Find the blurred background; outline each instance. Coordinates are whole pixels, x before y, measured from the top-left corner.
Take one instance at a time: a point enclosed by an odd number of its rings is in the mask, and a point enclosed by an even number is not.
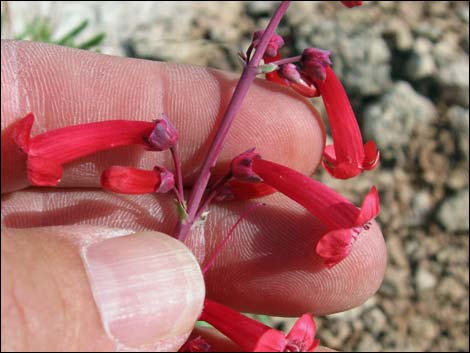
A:
[[[366,1],[362,7],[350,10],[335,2],[295,2],[280,26],[279,33],[286,37],[287,45],[283,52],[286,56],[299,54],[304,48],[313,46],[331,50],[335,69],[350,96],[365,138],[376,140],[382,153],[382,162],[378,169],[346,182],[334,180],[321,171],[315,176],[358,203],[372,185],[376,184],[381,193],[382,211],[379,219],[388,247],[389,265],[382,287],[375,296],[358,308],[343,313],[317,318],[318,334],[324,346],[349,351],[469,351],[469,20],[469,3],[465,1],[414,2]],[[247,48],[253,31],[265,26],[277,3],[273,1],[195,2],[128,2],[70,1],[12,2],[2,1],[2,37],[43,41],[115,55],[196,64],[238,72],[242,69],[236,53]],[[292,320],[272,317],[257,317],[279,328],[287,329]],[[312,101],[323,112],[321,99]]]

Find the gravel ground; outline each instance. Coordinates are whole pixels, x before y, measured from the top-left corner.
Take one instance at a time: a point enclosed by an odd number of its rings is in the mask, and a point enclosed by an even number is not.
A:
[[[347,182],[337,182],[322,172],[316,176],[357,202],[373,183],[379,187],[383,207],[379,220],[386,239],[389,255],[389,265],[383,285],[375,297],[354,310],[317,319],[319,336],[325,346],[348,351],[469,351],[469,185],[468,178],[469,156],[469,2],[448,1],[444,2],[366,2],[361,9],[347,10],[336,2],[296,2],[279,28],[287,40],[287,52],[296,53],[310,45],[332,50],[335,68],[349,93],[366,138],[377,141],[383,155],[380,168]],[[264,25],[275,4],[271,1],[210,3],[206,2],[86,2],[63,2],[59,5],[46,1],[34,5],[12,4],[11,11],[16,20],[7,30],[19,31],[26,20],[22,15],[22,6],[28,6],[27,14],[48,13],[61,32],[85,17],[91,20],[90,31],[105,31],[108,35],[101,51],[111,54],[198,64],[235,71],[241,71],[235,54],[248,46],[251,31]],[[289,326],[289,320],[272,319],[279,326]]]

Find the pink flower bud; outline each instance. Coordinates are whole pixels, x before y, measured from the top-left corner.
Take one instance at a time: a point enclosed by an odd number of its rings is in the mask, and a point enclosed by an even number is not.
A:
[[[160,178],[161,180],[159,185],[155,192],[160,193],[166,193],[171,190],[175,187],[175,178],[173,173],[165,168],[156,166],[155,168],[154,166],[154,171],[160,174]]]
[[[332,65],[330,58],[330,53],[329,51],[316,48],[306,48],[303,52],[301,59],[303,70],[309,77],[312,80],[317,80],[324,81],[326,77],[326,68]]]
[[[252,165],[254,159],[261,158],[258,154],[254,152],[255,149],[253,148],[244,153],[241,154],[233,159],[231,163],[231,170],[234,177],[244,180],[252,181],[257,182],[261,181],[261,179],[257,174],[253,172]]]
[[[169,119],[165,114],[162,114],[162,119],[155,120],[155,126],[147,141],[150,147],[150,149],[158,151],[163,151],[171,148],[175,146],[178,140],[178,132]]]
[[[296,65],[291,63],[287,63],[289,64],[283,64],[278,71],[279,75],[283,78],[295,83],[300,83],[302,82],[302,78],[300,73]]]
[[[285,43],[283,38],[279,35],[275,33],[274,33],[270,40],[268,45],[264,54],[264,56],[273,57],[277,56],[280,48],[284,46]],[[253,35],[253,43],[252,41],[253,48],[256,48],[259,44],[264,33],[264,30],[258,30],[260,31],[256,31]]]

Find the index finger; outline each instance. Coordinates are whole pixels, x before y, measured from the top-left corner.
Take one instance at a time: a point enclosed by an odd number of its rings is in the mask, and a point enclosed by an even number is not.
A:
[[[216,128],[222,118],[238,78],[234,75],[202,67],[160,63],[101,55],[95,53],[38,43],[2,41],[1,55],[2,117],[2,192],[10,192],[27,186],[24,157],[12,140],[13,123],[31,111],[35,113],[36,119],[33,135],[61,127],[89,122],[117,119],[140,120],[153,120],[165,112],[180,132],[180,150],[186,184],[191,183],[208,149]],[[219,168],[225,167],[232,157],[254,146],[266,158],[281,163],[308,174],[319,164],[325,140],[323,126],[315,110],[309,102],[286,90],[258,79],[250,90],[236,119],[219,160]],[[167,153],[144,153],[140,147],[130,146],[97,153],[66,165],[61,185],[65,187],[99,187],[99,175],[109,165],[125,165],[150,169],[156,164],[169,167],[171,159]]]

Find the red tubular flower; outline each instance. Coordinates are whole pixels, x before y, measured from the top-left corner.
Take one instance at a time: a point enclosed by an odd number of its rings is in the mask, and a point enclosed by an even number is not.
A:
[[[358,7],[356,6],[361,6],[363,2],[361,1],[341,1],[341,3],[345,6],[349,8]]]
[[[319,344],[319,340],[314,338],[316,330],[312,315],[306,314],[299,318],[291,330],[288,335],[247,317],[232,309],[221,304],[206,299],[203,311],[201,315],[200,319],[209,323],[240,346],[244,351],[253,352],[312,352]]]
[[[165,193],[174,188],[174,177],[172,173],[163,168],[156,167],[154,170],[144,170],[135,168],[118,166],[112,166],[104,171],[101,176],[101,184],[103,188],[117,193],[132,194],[145,194],[157,192],[158,193]]]
[[[318,219],[328,227],[329,231],[321,238],[316,247],[317,254],[324,259],[326,267],[332,267],[348,256],[355,241],[363,228],[368,229],[370,221],[374,219],[379,213],[379,198],[375,186],[371,189],[364,199],[360,209],[338,193],[323,184],[292,169],[269,161],[263,160],[255,152],[246,152],[232,161],[232,171],[234,175],[243,178],[245,174],[251,176],[255,175],[263,180],[263,182],[276,189],[303,206]],[[238,161],[245,161],[242,169],[237,168]],[[250,166],[252,170],[247,172],[247,161],[251,161]]]
[[[15,141],[27,156],[27,166],[28,178],[32,185],[47,186],[54,186],[58,184],[62,175],[62,165],[95,152],[123,145],[140,144],[147,148],[153,149],[145,142],[154,129],[155,123],[140,121],[115,120],[71,126],[54,130],[32,137],[30,135],[34,119],[33,113],[28,113],[18,124],[15,130]]]
[[[322,163],[325,169],[333,176],[340,179],[347,179],[355,176],[361,173],[365,170],[373,170],[378,164],[380,155],[375,142],[370,141],[363,145],[362,136],[355,115],[343,86],[333,70],[326,60],[322,59],[325,55],[326,51],[313,48],[309,48],[304,51],[302,59],[304,69],[315,84],[318,89],[323,100],[330,124],[330,128],[333,139],[333,145],[326,146],[324,153],[324,158]]]

